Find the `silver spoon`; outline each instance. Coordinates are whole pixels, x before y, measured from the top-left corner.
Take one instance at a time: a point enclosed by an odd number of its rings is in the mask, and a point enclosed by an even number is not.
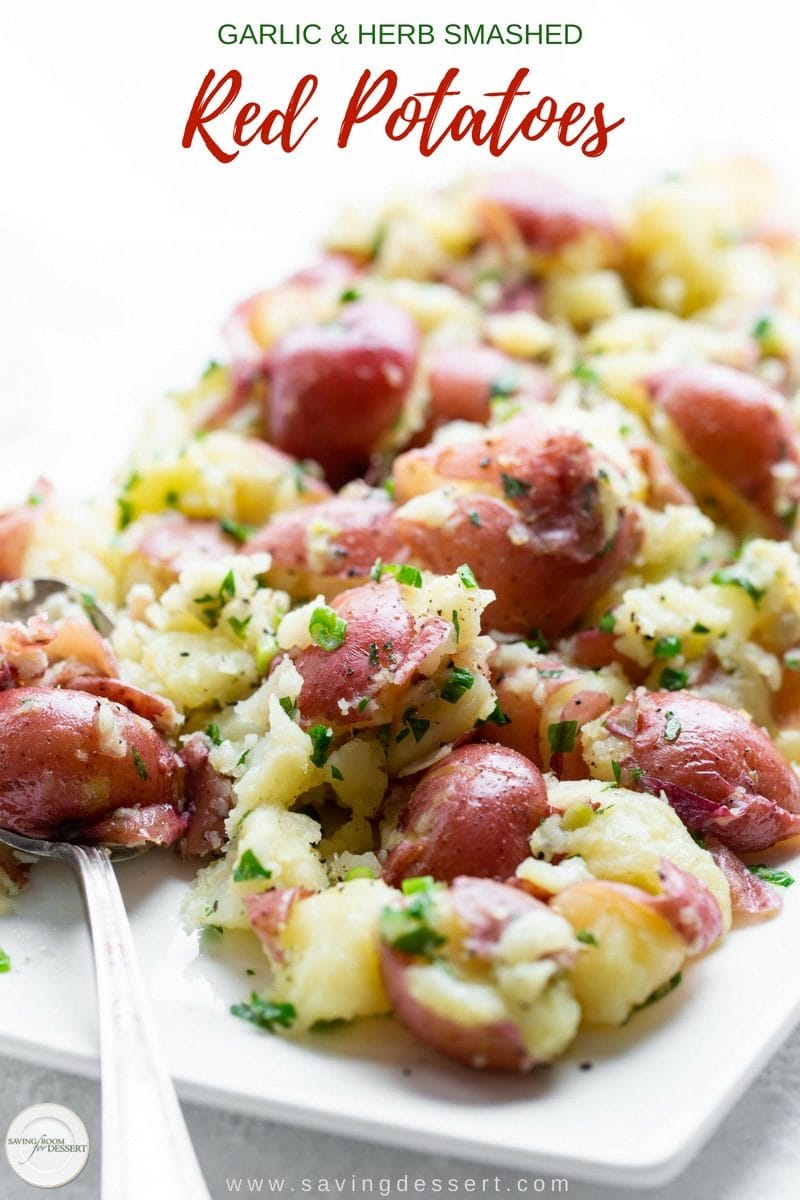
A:
[[[103,847],[31,838],[0,828],[0,842],[27,855],[59,859],[69,864],[77,875],[88,916],[93,947],[98,1000],[101,1072],[102,1166],[102,1200],[210,1200],[172,1082],[167,1071],[141,975],[124,904],[111,862],[137,856],[145,847]],[[0,588],[0,619],[21,619],[43,609],[57,591],[82,594],[60,580],[34,580]],[[114,627],[109,617],[89,597],[80,603],[95,610],[94,624],[105,635]],[[18,593],[18,607],[12,600],[14,590]]]

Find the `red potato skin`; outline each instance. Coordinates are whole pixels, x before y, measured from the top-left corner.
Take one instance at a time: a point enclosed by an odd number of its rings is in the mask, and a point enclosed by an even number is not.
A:
[[[397,823],[405,838],[389,852],[381,875],[390,886],[398,886],[404,878],[428,874],[445,883],[459,875],[503,879],[509,877],[530,853],[529,841],[534,830],[549,810],[544,780],[538,768],[520,754],[499,745],[475,744],[461,746],[422,775]]]
[[[615,663],[621,667],[629,680],[638,683],[643,681],[647,673],[647,669],[643,668],[632,659],[618,651],[616,647],[614,634],[605,632],[599,629],[580,630],[573,638],[571,646],[571,657],[577,666],[592,670],[597,670]]]
[[[479,738],[497,742],[523,755],[541,770],[543,766],[540,750],[540,728],[544,705],[548,695],[577,677],[577,673],[553,655],[539,660],[538,667],[541,672],[562,672],[557,678],[545,675],[540,681],[542,704],[538,703],[531,693],[516,689],[513,685],[517,672],[491,670],[491,680],[501,712],[507,717],[507,723],[499,726],[493,724],[482,727],[477,734]]]
[[[604,206],[592,198],[573,191],[565,186],[531,172],[514,172],[496,176],[486,182],[479,200],[479,213],[485,230],[490,237],[506,241],[510,233],[516,234],[531,250],[546,255],[554,254],[589,231],[599,233],[615,243],[617,235]]]
[[[82,674],[71,678],[60,686],[103,697],[123,706],[136,715],[151,723],[157,728],[165,732],[172,732],[175,724],[175,710],[173,705],[159,696],[117,679],[87,674]]]
[[[358,266],[343,254],[323,254],[317,262],[297,272],[275,288],[258,292],[237,305],[226,322],[223,332],[230,351],[235,361],[240,364],[259,365],[263,360],[265,345],[260,333],[260,309],[267,302],[271,302],[285,290],[297,291],[307,289],[310,294],[321,285],[339,283],[343,288],[358,274]]]
[[[553,721],[577,721],[578,731],[574,749],[553,755],[548,763],[542,761],[541,747],[543,714],[549,697],[556,691],[580,678],[580,673],[551,654],[538,659],[535,665],[539,673],[538,681],[525,689],[515,686],[516,670],[496,670],[490,658],[491,678],[500,709],[508,721],[502,725],[486,724],[477,734],[481,740],[495,741],[524,755],[540,769],[547,767],[561,779],[579,779],[588,777],[588,770],[581,752],[580,727],[602,714],[612,706],[613,701],[598,681],[597,687],[592,687],[589,679],[586,687],[573,694],[553,717]],[[530,667],[522,668],[526,675]]]
[[[548,637],[557,637],[569,631],[595,599],[609,587],[635,555],[642,539],[636,516],[629,512],[623,514],[610,549],[587,557],[570,545],[565,530],[564,549],[548,551],[532,532],[517,542],[521,530],[520,515],[509,503],[480,493],[456,496],[452,514],[436,529],[397,515],[396,524],[400,536],[409,545],[412,561],[439,574],[453,572],[463,563],[468,562],[480,583],[490,585],[498,598],[485,609],[483,627],[526,635],[533,629],[539,629]],[[476,528],[472,514],[476,514],[481,528]],[[509,539],[512,531],[517,545]]]
[[[298,701],[299,712],[305,723],[322,721],[338,727],[371,723],[368,713],[358,712],[358,701],[363,698],[376,699],[384,689],[404,686],[427,656],[450,635],[451,626],[441,617],[428,618],[419,630],[402,601],[400,589],[393,579],[370,583],[340,594],[330,603],[333,610],[347,622],[347,634],[341,646],[331,652],[314,645],[296,654],[294,661],[303,681]],[[350,706],[347,712],[341,712],[340,699]],[[375,649],[370,663],[370,648],[373,644]]]
[[[209,762],[209,744],[203,733],[195,733],[185,740],[181,752],[181,757],[185,767],[184,792],[187,815],[187,823],[184,836],[179,847],[182,856],[205,858],[213,854],[221,853],[225,844],[225,821],[234,801],[233,785],[230,779],[217,773]]]
[[[527,1052],[516,1026],[511,1022],[465,1027],[430,1010],[414,999],[408,987],[407,970],[421,960],[396,950],[384,943],[381,947],[381,960],[384,983],[396,1016],[420,1041],[446,1056],[474,1068],[511,1072],[528,1071],[536,1065]],[[493,949],[506,927],[515,919],[542,903],[520,889],[490,880],[459,876],[453,881],[450,891],[452,901],[468,929],[464,949],[482,960],[490,962]]]
[[[553,386],[544,369],[530,364],[521,363],[491,346],[478,344],[440,347],[430,358],[428,373],[431,413],[439,421],[463,420],[485,424],[491,417],[491,400],[494,395],[512,396],[521,401],[548,403],[553,399]]]
[[[329,483],[336,488],[364,473],[375,450],[400,414],[414,378],[419,350],[419,331],[403,310],[394,305],[373,301],[357,301],[345,307],[335,324],[299,327],[286,333],[271,351],[266,418],[269,439],[279,448],[298,457],[319,462]]]
[[[400,1022],[422,1042],[445,1056],[475,1068],[512,1072],[529,1070],[535,1065],[529,1058],[516,1026],[511,1021],[481,1026],[462,1026],[430,1010],[414,999],[407,988],[406,971],[416,960],[383,944],[381,948],[381,963],[384,984],[395,1014]]]
[[[706,848],[726,878],[729,885],[733,912],[757,916],[770,916],[780,911],[784,905],[781,889],[761,879],[750,871],[740,859],[713,834],[707,834],[704,839]]]
[[[680,482],[671,469],[660,449],[654,443],[644,443],[630,447],[631,454],[638,462],[648,481],[648,491],[647,502],[649,507],[662,510],[668,505],[690,505],[695,503],[692,493]]]
[[[441,525],[432,528],[398,512],[395,521],[400,535],[409,545],[414,561],[434,571],[448,574],[467,561],[479,580],[491,586],[498,597],[485,611],[485,628],[524,634],[537,627],[549,637],[568,633],[589,605],[605,591],[637,553],[642,536],[633,510],[620,510],[612,536],[607,533],[600,502],[602,465],[579,434],[538,428],[530,416],[521,415],[496,434],[449,445],[435,445],[398,456],[393,471],[398,503],[451,482],[470,486],[475,491],[460,491],[452,500],[452,510]],[[509,479],[515,491],[509,496]]]
[[[307,581],[313,576],[315,587],[320,587],[328,598],[343,589],[366,582],[377,557],[384,562],[404,562],[409,555],[393,524],[394,506],[387,496],[375,491],[362,495],[340,495],[321,503],[279,514],[243,546],[242,553],[250,554],[266,550],[272,557],[270,578],[274,585],[298,594],[307,594]],[[337,531],[331,534],[329,552],[322,562],[318,550],[314,551],[313,568],[311,543],[314,528],[320,526]]]
[[[160,518],[148,528],[137,544],[135,551],[163,576],[165,584],[174,581],[187,564],[205,558],[215,559],[235,552],[238,548],[237,541],[224,533],[219,522],[189,519],[178,514],[171,515]]]
[[[647,692],[640,688],[605,718],[608,729],[629,740],[630,754],[622,763],[625,784],[655,793],[662,791],[692,832],[711,833],[735,852],[764,849],[785,838],[800,833],[800,784],[791,768],[764,731],[745,714],[687,692]],[[668,712],[681,725],[678,734],[669,741],[665,736]],[[644,773],[639,780],[629,776],[632,765]]]
[[[179,841],[186,831],[189,818],[188,814],[179,812],[172,804],[164,803],[137,807],[119,808],[103,821],[81,830],[81,841],[119,846],[135,846],[145,844],[170,846]]]
[[[42,688],[20,688],[0,694],[0,825],[24,835],[39,837],[69,837],[107,818],[115,809],[159,805],[178,807],[182,770],[179,758],[150,725],[121,706],[78,691]],[[116,727],[131,749],[118,758],[102,747],[96,718],[101,705],[113,709]],[[145,778],[141,777],[132,749],[136,748]]]
[[[313,894],[309,889],[298,887],[288,887],[244,895],[242,901],[250,924],[270,958],[275,962],[281,963],[285,960],[280,941],[281,935],[290,917],[294,905],[304,898]]]
[[[707,886],[693,875],[685,871],[663,857],[660,862],[659,873],[662,891],[657,895],[648,897],[646,905],[666,918],[687,944],[688,953],[695,955],[702,953],[721,937],[724,931],[721,911],[717,901]]]
[[[775,509],[780,498],[788,505],[796,504],[800,498],[800,457],[796,435],[788,416],[783,396],[761,380],[747,373],[725,366],[703,364],[669,369],[649,378],[646,385],[654,402],[670,417],[691,453],[732,488],[766,520],[772,536],[786,538],[794,524],[793,514],[784,521]],[[795,465],[799,472],[782,497],[778,493],[773,468],[783,463]]]

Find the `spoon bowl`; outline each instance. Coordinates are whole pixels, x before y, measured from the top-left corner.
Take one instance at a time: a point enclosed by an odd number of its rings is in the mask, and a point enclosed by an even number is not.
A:
[[[81,609],[101,636],[108,637],[113,632],[114,622],[106,610],[96,600],[93,593],[83,590],[66,580],[53,577],[40,577],[29,579],[18,579],[0,585],[0,621],[24,621],[37,614],[48,615],[48,610],[58,598],[62,598]]]
[[[0,828],[0,842],[26,858],[52,858],[68,863],[77,876],[88,916],[94,957],[98,1000],[102,1097],[102,1198],[109,1200],[210,1200],[156,1033],[150,1003],[142,980],[126,912],[112,863],[136,857],[148,848],[147,844],[104,846],[30,837]],[[37,614],[54,619],[64,615],[64,602],[79,607],[101,636],[108,637],[114,629],[112,619],[90,594],[59,578],[36,578],[0,585],[0,621],[24,621]]]

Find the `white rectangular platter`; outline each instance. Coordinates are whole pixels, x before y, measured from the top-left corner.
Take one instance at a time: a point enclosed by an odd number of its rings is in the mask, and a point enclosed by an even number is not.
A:
[[[568,1057],[554,1067],[521,1079],[471,1073],[426,1052],[389,1019],[367,1021],[343,1033],[315,1034],[301,1044],[264,1034],[229,1015],[228,1006],[265,983],[263,954],[249,934],[187,934],[181,926],[180,905],[192,873],[166,852],[154,852],[117,867],[169,1064],[182,1097],[314,1128],[571,1178],[630,1185],[656,1185],[676,1175],[710,1135],[742,1091],[800,1017],[800,979],[791,949],[800,943],[800,886],[787,890],[785,913],[771,921],[738,929],[720,950],[687,970],[683,984],[664,1001],[638,1014],[625,1029],[581,1035]],[[0,977],[0,1052],[84,1073],[96,1073],[97,1029],[90,947],[77,888],[64,866],[48,863],[36,867],[30,887],[0,923],[0,945],[12,958],[12,971]]]

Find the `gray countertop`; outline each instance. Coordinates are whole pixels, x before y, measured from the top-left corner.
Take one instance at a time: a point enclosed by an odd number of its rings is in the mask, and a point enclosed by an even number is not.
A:
[[[547,1175],[540,1186],[533,1175],[519,1187],[519,1173],[442,1157],[418,1154],[413,1150],[384,1147],[284,1126],[196,1105],[185,1105],[186,1119],[214,1200],[236,1194],[236,1181],[242,1179],[241,1194],[259,1194],[258,1181],[264,1179],[259,1193],[347,1197],[369,1195],[370,1180],[373,1196],[423,1195],[553,1194]],[[675,1182],[659,1189],[624,1191],[570,1180],[567,1194],[581,1200],[779,1200],[792,1200],[800,1194],[800,1034],[798,1030],[749,1089],[703,1152]],[[0,1057],[0,1128],[4,1132],[14,1115],[29,1104],[48,1101],[66,1104],[84,1118],[95,1148],[99,1146],[99,1089],[96,1082]],[[96,1148],[81,1177],[57,1192],[68,1200],[100,1200],[99,1154]],[[0,1152],[0,1200],[31,1200],[37,1191],[15,1178]]]

